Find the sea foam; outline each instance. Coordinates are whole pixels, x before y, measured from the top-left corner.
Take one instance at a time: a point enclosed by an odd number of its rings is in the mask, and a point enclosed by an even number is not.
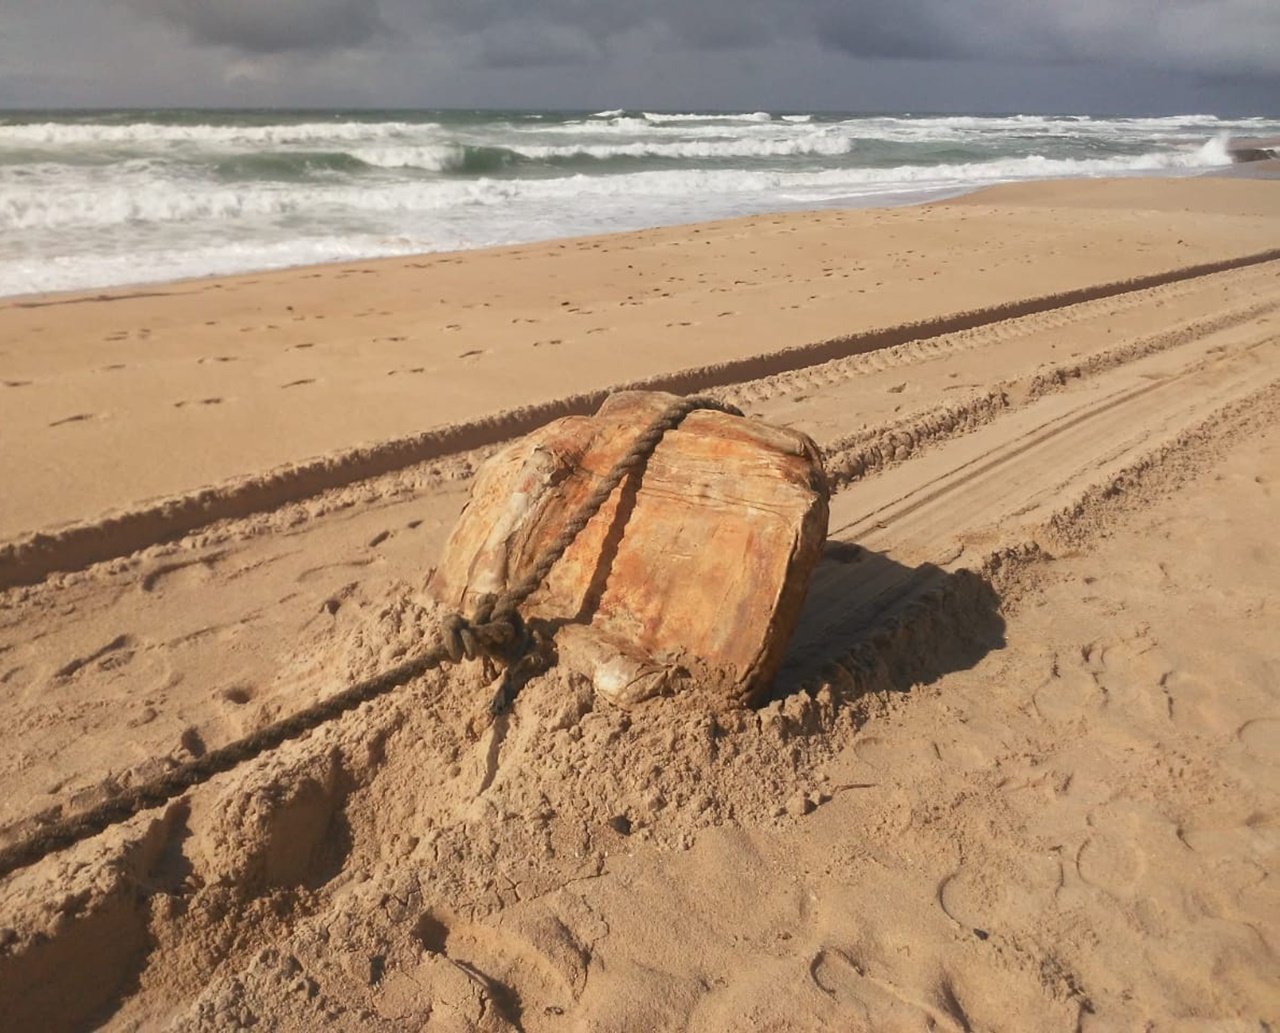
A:
[[[1100,119],[1081,116],[875,116],[758,112],[647,112],[616,109],[585,113],[396,112],[385,116],[342,113],[148,113],[0,115],[0,294],[84,287],[380,255],[475,247],[804,207],[901,203],[1014,179],[1187,173],[1229,163],[1228,136],[1280,134],[1280,122],[1194,115],[1143,119]]]

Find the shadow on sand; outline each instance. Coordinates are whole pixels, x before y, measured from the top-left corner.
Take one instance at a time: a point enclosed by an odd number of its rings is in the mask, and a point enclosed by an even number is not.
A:
[[[877,689],[908,691],[913,685],[930,683],[951,672],[971,668],[989,652],[1003,648],[1005,626],[995,588],[986,578],[967,570],[950,572],[932,564],[908,567],[884,555],[850,543],[830,541],[812,578],[801,616],[769,699],[783,698],[830,673],[833,663],[848,667],[849,657],[875,658]]]

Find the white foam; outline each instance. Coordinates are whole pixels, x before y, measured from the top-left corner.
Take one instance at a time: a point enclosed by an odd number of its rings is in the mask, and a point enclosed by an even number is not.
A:
[[[159,180],[139,175],[133,184],[118,178],[51,191],[46,184],[6,184],[0,195],[0,232],[155,224],[227,223],[309,216],[319,223],[344,214],[391,214],[428,213],[460,206],[492,206],[521,200],[648,195],[690,197],[832,188],[854,190],[866,186],[959,186],[1029,178],[1112,175],[1205,168],[1229,163],[1225,138],[1218,137],[1193,150],[1101,159],[1052,159],[1037,155],[986,162],[881,168],[844,167],[817,171],[730,169],[671,169],[602,176],[575,175],[550,178],[415,180],[366,185],[344,181],[333,183],[250,183],[230,185],[178,179]]]
[[[775,118],[767,113],[628,115],[620,110],[572,120],[519,118],[441,122],[322,122],[260,126],[75,123],[0,125],[0,294],[95,286],[370,256],[473,247],[793,208],[899,202],[1010,180],[1051,177],[1184,173],[1229,163],[1228,135],[1280,133],[1277,120],[1223,120],[1202,116],[1133,120],[1054,116],[825,117],[797,114]],[[329,161],[308,169],[307,156],[316,152],[348,153],[368,168]],[[475,175],[479,156],[500,166],[505,150],[514,164],[491,175]],[[514,161],[521,156],[534,162],[572,162],[580,174]],[[969,161],[930,162],[940,152],[974,156]],[[299,161],[254,161],[282,155]]]
[[[245,126],[201,124],[182,125],[148,122],[123,124],[46,122],[21,124],[0,124],[0,146],[34,146],[78,147],[86,145],[148,145],[184,143],[263,147],[406,138],[438,131],[440,126],[433,123],[384,122],[378,123],[353,122],[311,123]]]
[[[603,159],[624,157],[637,158],[704,159],[753,158],[812,155],[819,156],[835,156],[850,153],[855,142],[846,136],[825,132],[814,132],[802,136],[748,137],[738,136],[665,142],[655,141],[610,144],[558,145],[523,145],[512,149],[526,157],[544,159],[584,157]]]
[[[413,253],[436,249],[429,242],[359,235],[319,237],[281,242],[231,240],[172,248],[54,256],[40,259],[0,259],[0,294],[21,294],[80,289],[101,286],[162,281],[371,257]]]
[[[369,165],[385,168],[416,168],[432,171],[450,171],[462,168],[466,157],[465,147],[455,144],[429,144],[425,145],[386,145],[353,147],[346,150],[351,156]]]
[[[642,112],[644,119],[650,122],[659,124],[666,123],[691,122],[766,122],[771,121],[773,116],[769,112],[759,111],[748,113],[664,113]]]

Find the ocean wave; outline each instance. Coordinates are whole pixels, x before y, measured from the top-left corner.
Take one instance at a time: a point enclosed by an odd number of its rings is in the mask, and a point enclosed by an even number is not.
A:
[[[1260,136],[1280,134],[1280,121],[1189,115],[1150,119],[1095,119],[1084,116],[855,116],[629,112],[620,110],[545,115],[428,113],[360,122],[286,115],[268,126],[260,114],[200,116],[200,126],[161,113],[131,125],[125,112],[76,121],[0,115],[0,294],[159,279],[385,254],[476,247],[789,209],[897,203],[957,193],[1004,180],[1181,173],[1228,164],[1228,134]]]
[[[655,124],[687,122],[767,122],[774,118],[769,112],[761,111],[746,113],[660,113],[642,112],[644,120]]]
[[[587,198],[711,198],[730,195],[782,196],[789,203],[812,195],[818,200],[876,192],[957,189],[1010,180],[1187,171],[1229,164],[1225,137],[1216,138],[1195,149],[1121,157],[1086,159],[1054,159],[1036,155],[979,162],[885,168],[845,167],[811,171],[695,168],[639,171],[607,175],[578,174],[545,178],[412,180],[379,184],[376,190],[355,182],[217,185],[197,181],[140,179],[133,187],[115,181],[50,190],[47,184],[9,184],[0,195],[0,232],[139,224],[254,221],[273,223],[287,217],[406,214],[566,199],[585,204]]]
[[[366,165],[387,169],[417,169],[434,172],[480,175],[496,172],[525,160],[527,156],[512,148],[475,145],[453,144],[431,144],[427,145],[390,145],[354,148],[351,155]]]
[[[815,156],[834,157],[849,154],[857,143],[849,137],[822,132],[800,136],[762,138],[717,136],[713,138],[617,143],[536,144],[519,142],[507,147],[452,144],[426,145],[393,145],[353,148],[349,155],[363,165],[389,169],[412,168],[432,172],[481,175],[498,172],[530,161],[564,167],[582,164],[594,165],[619,159],[642,160],[648,159],[693,161]]]
[[[322,176],[348,175],[366,170],[370,165],[353,154],[345,152],[331,152],[265,151],[231,156],[218,161],[213,168],[218,179],[254,181],[263,180],[296,181]]]
[[[127,124],[62,122],[0,124],[0,146],[23,146],[146,145],[191,143],[230,146],[273,146],[307,144],[330,141],[355,141],[406,138],[441,129],[438,123],[388,122],[334,122],[256,125],[172,124],[157,122],[140,122]]]
[[[603,160],[621,158],[642,159],[649,158],[693,160],[803,156],[836,156],[849,154],[856,142],[847,136],[824,132],[811,132],[802,136],[786,137],[720,137],[709,139],[690,139],[671,141],[641,141],[626,143],[561,145],[522,145],[515,151],[525,157],[551,161],[584,158]]]

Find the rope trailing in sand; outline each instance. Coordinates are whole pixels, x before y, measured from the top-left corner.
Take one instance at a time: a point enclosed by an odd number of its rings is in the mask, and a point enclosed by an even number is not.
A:
[[[691,412],[702,409],[743,416],[736,407],[707,397],[689,397],[672,402],[638,437],[569,520],[529,573],[515,586],[496,596],[484,597],[472,619],[453,613],[442,622],[440,639],[422,653],[392,669],[361,682],[235,742],[212,751],[77,815],[52,823],[0,851],[0,877],[4,877],[97,834],[145,810],[162,806],[186,791],[313,730],[445,664],[486,656],[512,668],[523,659],[533,640],[517,609],[538,589],[556,563],[627,476],[642,470],[666,433],[676,428]],[[496,713],[510,701],[509,695],[500,691],[492,705]]]

